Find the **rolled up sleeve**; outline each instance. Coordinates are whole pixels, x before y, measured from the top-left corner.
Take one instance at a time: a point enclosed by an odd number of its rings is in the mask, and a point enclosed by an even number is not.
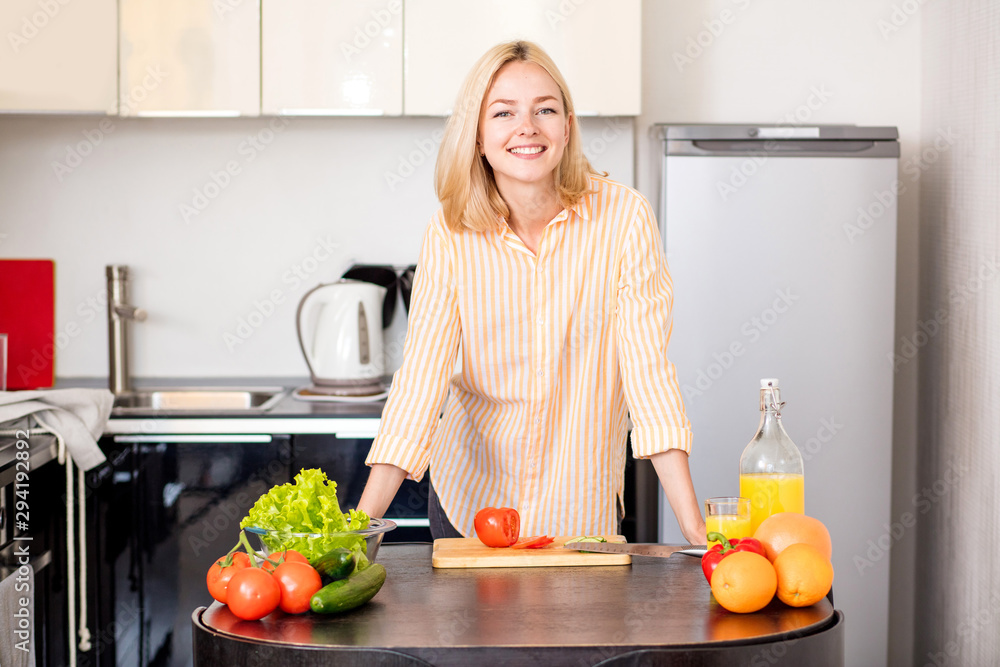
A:
[[[667,350],[672,328],[672,283],[660,243],[660,236],[648,201],[643,199],[637,210],[633,223],[626,233],[618,285],[617,333],[619,366],[633,427],[632,434],[633,455],[638,458],[646,458],[669,449],[680,449],[690,454],[692,437],[690,423],[686,415],[674,365],[668,359]]]
[[[378,432],[365,464],[392,464],[406,471],[408,478],[420,481],[430,464],[429,444],[439,421],[442,405],[447,394],[449,379],[455,365],[461,334],[461,327],[452,268],[448,234],[439,211],[427,229],[416,271],[410,305],[402,365],[394,376],[391,390],[382,414]]]

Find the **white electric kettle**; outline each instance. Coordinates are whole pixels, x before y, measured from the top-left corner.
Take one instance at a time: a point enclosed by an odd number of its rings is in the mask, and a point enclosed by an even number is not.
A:
[[[318,285],[305,294],[299,304],[297,315],[298,338],[316,391],[345,395],[360,395],[381,392],[385,367],[382,332],[382,311],[386,288],[371,283],[342,279],[336,282]]]

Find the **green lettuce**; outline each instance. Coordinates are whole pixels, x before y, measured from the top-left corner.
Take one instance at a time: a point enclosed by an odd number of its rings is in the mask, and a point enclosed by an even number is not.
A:
[[[342,533],[367,529],[370,519],[363,511],[351,510],[346,515],[341,511],[336,493],[336,482],[328,480],[325,473],[318,469],[302,469],[295,477],[293,482],[276,486],[260,497],[240,524],[241,529],[252,527],[272,531],[259,537],[270,551],[295,549],[312,562],[335,548],[344,547],[356,552],[360,570],[367,566],[365,538]],[[323,536],[304,537],[292,535],[292,533],[317,533]]]

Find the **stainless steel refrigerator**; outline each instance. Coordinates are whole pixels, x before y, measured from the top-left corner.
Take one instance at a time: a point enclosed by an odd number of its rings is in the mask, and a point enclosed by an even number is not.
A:
[[[739,459],[758,427],[760,378],[780,379],[784,426],[805,458],[805,510],[829,526],[834,543],[835,603],[847,617],[847,664],[881,664],[886,660],[888,626],[889,550],[896,534],[890,514],[893,378],[894,322],[897,198],[912,182],[898,177],[898,134],[895,128],[846,126],[658,125],[663,151],[659,218],[674,287],[673,332],[668,354],[674,362],[695,436],[690,464],[698,498],[739,495]],[[673,543],[683,541],[675,520],[660,491],[660,540]]]

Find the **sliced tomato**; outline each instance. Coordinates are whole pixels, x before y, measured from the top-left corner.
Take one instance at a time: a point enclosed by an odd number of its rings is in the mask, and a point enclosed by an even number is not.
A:
[[[526,537],[520,539],[510,547],[514,549],[533,549],[542,548],[551,544],[554,540],[554,538],[542,535],[543,536]]]

